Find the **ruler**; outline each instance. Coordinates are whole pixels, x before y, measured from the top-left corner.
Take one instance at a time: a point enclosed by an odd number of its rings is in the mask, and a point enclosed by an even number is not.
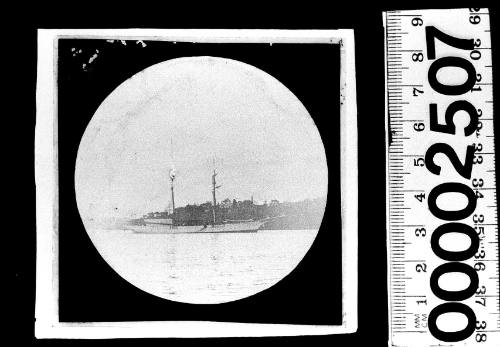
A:
[[[468,9],[396,11],[384,12],[386,69],[387,191],[389,326],[389,338],[391,346],[500,346],[499,251],[494,146],[491,42],[488,10],[479,8]]]

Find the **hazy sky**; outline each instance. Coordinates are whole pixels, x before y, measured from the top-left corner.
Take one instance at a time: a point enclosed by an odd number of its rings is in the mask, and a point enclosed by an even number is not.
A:
[[[80,144],[75,172],[75,186],[80,213],[85,218],[116,215],[122,216],[141,215],[146,212],[166,210],[170,203],[170,190],[169,171],[174,165],[177,172],[175,183],[175,206],[211,201],[211,180],[212,158],[218,157],[218,184],[222,185],[217,196],[219,201],[225,198],[250,199],[252,194],[257,201],[271,200],[290,201],[325,196],[327,191],[327,170],[325,153],[318,131],[304,106],[284,85],[266,73],[252,66],[233,60],[209,57],[195,57],[170,60],[150,67],[127,80],[109,95],[96,112],[86,130]]]

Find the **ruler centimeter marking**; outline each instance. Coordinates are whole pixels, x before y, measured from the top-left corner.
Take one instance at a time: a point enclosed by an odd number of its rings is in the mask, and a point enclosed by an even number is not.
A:
[[[388,289],[389,295],[389,338],[391,346],[500,346],[499,252],[493,122],[492,63],[489,15],[488,9],[469,9],[393,11],[384,13],[385,38],[387,162]],[[475,255],[459,262],[469,266],[477,275],[478,283],[469,297],[452,300],[472,309],[474,330],[457,339],[457,334],[444,338],[431,332],[429,315],[438,306],[450,311],[450,306],[444,306],[448,301],[436,296],[431,287],[431,275],[444,264],[452,262],[437,256],[431,246],[431,237],[438,227],[449,222],[462,223],[474,228],[480,241]],[[456,182],[469,187],[477,197],[474,212],[464,218],[454,221],[437,218],[429,207],[429,194],[435,187],[449,182]],[[429,83],[429,67],[439,59],[451,56],[466,60],[474,66],[475,80],[471,89],[451,96],[436,92],[436,82]],[[452,119],[456,127],[456,134],[430,130],[430,104],[437,104],[437,123],[446,125],[445,114],[450,104],[459,100],[472,104],[477,109],[478,123],[472,134],[466,136],[463,129],[468,126],[469,116],[461,108]],[[426,152],[436,143],[443,143],[451,147],[462,165],[466,160],[466,146],[474,146],[470,177],[461,176],[452,164],[450,156],[440,152],[434,155],[434,163],[442,168],[439,175],[431,172]],[[446,43],[442,36],[434,38],[435,58],[429,60],[425,28],[432,26],[446,34],[456,38],[474,40],[474,49],[460,49]],[[449,291],[465,291],[470,282],[458,270],[438,277],[439,287]],[[451,332],[466,329],[467,319],[460,313],[444,313],[435,321],[440,330]],[[463,84],[468,75],[463,68],[445,67],[436,72],[438,83],[453,85]],[[450,233],[439,240],[440,247],[454,251],[464,250],[473,240],[463,242],[458,233]],[[466,203],[459,193],[446,193],[435,201],[444,209],[461,209]]]

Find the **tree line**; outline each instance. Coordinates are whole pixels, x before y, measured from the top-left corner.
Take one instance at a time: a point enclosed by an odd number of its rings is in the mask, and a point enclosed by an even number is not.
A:
[[[225,221],[231,221],[258,220],[275,217],[263,226],[264,229],[308,229],[319,228],[323,215],[325,203],[325,198],[317,198],[315,199],[307,199],[295,202],[281,202],[274,200],[260,204],[256,204],[251,200],[242,200],[244,201],[226,199],[217,204],[215,211],[216,219],[216,223],[219,224]],[[213,219],[213,211],[211,202],[206,202],[201,204],[189,204],[185,206],[175,208],[175,213],[163,212],[152,212],[142,217],[144,218],[168,218],[173,220],[176,225],[207,225],[212,223]]]

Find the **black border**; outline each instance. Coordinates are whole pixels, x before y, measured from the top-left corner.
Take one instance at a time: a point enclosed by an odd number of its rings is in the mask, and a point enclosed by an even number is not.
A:
[[[59,316],[61,322],[138,321],[175,321],[180,320],[261,323],[332,325],[342,325],[342,244],[340,207],[340,44],[193,43],[185,42],[145,41],[146,48],[132,40],[112,43],[105,40],[60,38],[58,42],[58,100],[59,224]],[[212,305],[185,304],[162,299],[139,290],[117,275],[97,253],[84,228],[77,209],[74,188],[74,170],[79,143],[87,124],[101,103],[116,87],[136,73],[156,63],[180,57],[214,56],[232,59],[252,65],[275,77],[295,94],[308,110],[319,130],[326,152],[329,176],[327,205],[321,227],[311,248],[295,270],[271,288],[250,297],[227,303]],[[99,57],[83,71],[82,65],[98,49]],[[72,48],[81,53],[73,56]]]

